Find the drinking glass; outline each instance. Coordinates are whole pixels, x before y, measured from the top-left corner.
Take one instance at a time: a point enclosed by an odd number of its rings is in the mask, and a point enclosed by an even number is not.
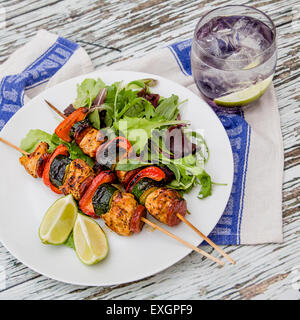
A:
[[[212,10],[204,15],[197,24],[195,30],[192,44],[191,57],[192,73],[196,84],[199,90],[206,99],[214,105],[222,106],[227,109],[239,108],[249,104],[257,99],[264,93],[271,83],[275,71],[277,58],[276,37],[276,30],[273,22],[266,14],[259,10],[252,7],[240,5],[229,5]]]

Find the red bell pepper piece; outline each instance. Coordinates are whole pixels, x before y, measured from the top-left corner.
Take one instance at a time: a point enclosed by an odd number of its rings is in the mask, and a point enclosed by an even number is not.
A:
[[[140,171],[144,169],[140,167],[141,168],[138,168],[128,171],[124,178],[123,183],[122,183],[125,189],[135,175]]]
[[[79,206],[82,212],[86,214],[95,218],[99,218],[95,213],[94,208],[92,202],[93,197],[96,191],[101,184],[114,182],[116,178],[113,172],[107,170],[101,172],[96,176],[91,184],[82,197],[79,202]]]
[[[84,119],[89,109],[85,108],[79,108],[62,121],[55,130],[56,135],[63,140],[67,142],[71,142],[72,140],[69,135],[71,129],[74,124]]]
[[[37,174],[39,178],[42,178],[43,173],[45,166],[49,160],[51,155],[47,153],[48,154],[43,154],[39,159],[38,161]]]
[[[51,190],[55,192],[55,193],[62,194],[62,192],[56,187],[51,183],[49,175],[50,169],[51,164],[55,157],[59,155],[63,155],[68,156],[69,154],[68,149],[65,145],[61,144],[54,150],[46,164],[44,168],[43,175],[42,174],[43,181],[45,185],[51,188]]]
[[[164,179],[165,179],[166,176],[164,171],[163,170],[159,168],[154,166],[150,166],[150,167],[145,168],[140,171],[133,177],[129,183],[126,188],[126,192],[131,192],[134,186],[140,179],[145,178],[149,178],[156,181],[160,181]]]

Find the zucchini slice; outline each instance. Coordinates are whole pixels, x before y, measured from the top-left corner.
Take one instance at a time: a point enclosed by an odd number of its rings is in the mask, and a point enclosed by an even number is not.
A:
[[[52,184],[56,187],[62,186],[64,178],[66,170],[71,161],[72,160],[68,157],[64,155],[59,155],[55,157],[50,166],[49,174],[49,178]]]
[[[139,203],[140,202],[141,202],[143,194],[149,189],[155,187],[156,187],[157,183],[153,180],[149,178],[142,178],[135,184],[132,190],[132,194],[135,196]]]
[[[71,139],[74,139],[75,135],[75,132],[78,131],[78,132],[82,131],[90,126],[92,126],[91,125],[88,119],[86,118],[82,120],[75,123],[70,130],[69,135]]]
[[[111,202],[111,199],[115,193],[120,191],[117,188],[110,184],[106,183],[104,183],[99,186],[94,195],[92,199],[92,202],[94,209],[96,215],[100,216],[105,213],[109,211],[110,206]]]
[[[153,192],[159,188],[157,187],[151,187],[145,191],[141,196],[139,200],[139,201],[141,205],[145,205],[146,200],[149,195]]]

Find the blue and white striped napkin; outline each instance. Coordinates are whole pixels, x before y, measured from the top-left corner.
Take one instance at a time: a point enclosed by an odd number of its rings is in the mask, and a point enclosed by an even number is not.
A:
[[[226,208],[219,222],[210,235],[211,239],[218,244],[253,244],[282,241],[282,207],[283,149],[279,114],[273,85],[255,105],[244,112],[229,114],[220,111],[216,111],[227,132],[230,140],[234,158],[234,181],[231,194]],[[89,58],[84,50],[74,43],[45,31],[41,30],[29,43],[15,52],[0,68],[0,130],[13,115],[29,99],[33,97],[45,89],[69,78],[92,71],[93,67]],[[191,40],[186,40],[152,52],[141,58],[128,60],[109,67],[110,70],[126,70],[148,72],[168,78],[199,94],[191,76],[190,54]]]
[[[93,67],[91,61],[86,52],[75,43],[63,38],[59,37],[44,30],[40,30],[36,36],[28,43],[14,52],[8,60],[0,66],[0,131],[8,120],[26,103],[26,99],[30,99],[47,88],[70,78],[93,71]]]

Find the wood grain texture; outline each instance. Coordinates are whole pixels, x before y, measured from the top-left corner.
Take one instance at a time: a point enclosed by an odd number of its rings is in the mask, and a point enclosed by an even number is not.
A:
[[[300,97],[298,89],[300,69],[299,38],[300,34],[299,7],[297,0],[228,1],[214,0],[199,1],[191,0],[164,0],[84,1],[78,0],[66,1],[44,0],[0,1],[0,5],[6,8],[6,28],[0,29],[0,63],[6,60],[9,55],[35,35],[36,31],[43,28],[73,40],[81,40],[119,48],[122,52],[115,51],[82,44],[90,56],[96,69],[135,56],[140,56],[151,50],[179,40],[191,37],[197,20],[206,12],[218,6],[228,4],[246,4],[254,6],[272,16],[277,28],[279,53],[277,71],[274,79],[281,118],[281,125],[284,142],[285,162],[285,170],[283,186],[283,216],[284,242],[280,244],[268,244],[253,246],[230,246],[222,248],[237,261],[237,266],[227,265],[221,269],[214,264],[194,253],[163,272],[138,282],[110,287],[85,287],[69,285],[52,280],[40,275],[26,267],[10,255],[0,243],[0,266],[4,266],[6,275],[5,288],[2,292],[0,282],[0,299],[300,299],[300,293],[292,287],[296,268],[300,266],[300,113],[299,105]],[[212,249],[208,247],[204,249],[212,254]]]

